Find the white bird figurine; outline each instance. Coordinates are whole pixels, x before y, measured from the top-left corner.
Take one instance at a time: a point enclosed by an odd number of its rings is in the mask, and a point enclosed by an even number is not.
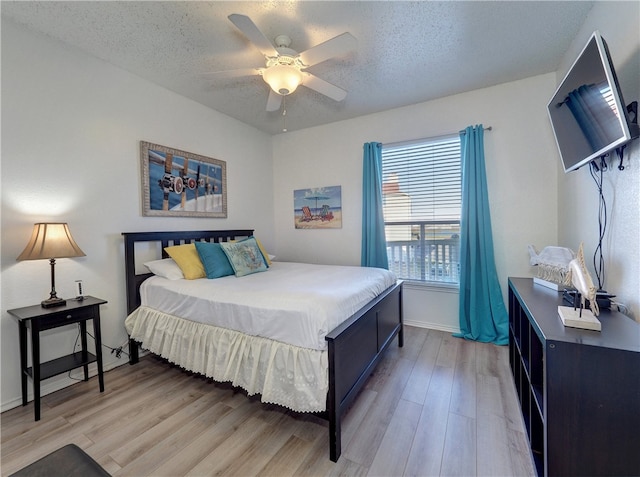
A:
[[[580,302],[581,311],[585,306],[585,300],[588,299],[590,309],[594,316],[599,316],[599,310],[596,297],[597,288],[594,285],[590,274],[586,267],[583,250],[583,245],[581,242],[577,257],[569,262],[568,271],[565,280],[565,285],[571,285],[577,290],[581,297]]]

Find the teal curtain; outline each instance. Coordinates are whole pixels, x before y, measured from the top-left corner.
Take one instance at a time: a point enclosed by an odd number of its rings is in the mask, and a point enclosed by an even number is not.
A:
[[[483,138],[484,130],[482,125],[468,127],[460,133],[462,169],[462,201],[461,220],[459,318],[461,333],[453,335],[481,342],[490,342],[500,345],[508,345],[508,318],[495,265],[485,166]]]
[[[361,266],[366,266],[388,269],[388,264],[383,213],[382,190],[382,159],[381,150],[383,144],[373,142],[364,144],[363,163],[363,200]]]

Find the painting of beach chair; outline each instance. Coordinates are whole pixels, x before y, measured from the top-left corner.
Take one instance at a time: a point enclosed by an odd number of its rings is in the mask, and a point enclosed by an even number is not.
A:
[[[322,206],[323,208],[321,212],[320,213],[320,217],[322,221],[328,221],[333,220],[334,216],[332,211],[331,213],[330,206],[326,204]]]
[[[341,191],[341,186],[324,187],[294,190],[294,224],[296,229],[321,229],[342,228]]]
[[[303,216],[300,220],[304,222],[311,221],[314,219],[309,207],[307,206],[303,206],[302,208]]]

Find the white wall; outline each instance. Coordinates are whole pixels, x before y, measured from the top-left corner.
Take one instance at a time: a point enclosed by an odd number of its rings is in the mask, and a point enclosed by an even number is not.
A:
[[[5,310],[37,303],[48,296],[50,285],[49,266],[46,261],[15,262],[29,238],[34,223],[40,221],[66,221],[86,258],[57,260],[56,285],[59,297],[74,296],[74,280],[83,279],[87,293],[106,299],[109,303],[102,307],[103,343],[118,347],[127,339],[123,324],[126,313],[122,239],[120,233],[126,231],[191,229],[254,228],[268,248],[273,246],[271,138],[263,133],[60,43],[27,31],[3,19],[2,24],[2,115],[1,344],[2,409],[18,405],[20,397],[18,325]],[[228,219],[217,219],[141,217],[139,146],[140,139],[227,161]],[[70,353],[77,333],[71,328],[47,331],[42,339],[42,359],[46,360]],[[64,375],[44,382],[44,392],[70,383]],[[125,362],[107,352],[104,359],[106,368]]]
[[[612,167],[604,175],[604,190],[608,213],[608,224],[603,249],[605,261],[605,277],[604,288],[617,296],[615,300],[625,304],[629,308],[631,316],[640,322],[640,139],[630,143],[625,151],[624,172],[617,169],[618,161],[616,155]],[[557,72],[557,84],[561,81],[594,30],[599,30],[608,45],[626,104],[640,100],[640,34],[638,30],[640,23],[640,2],[597,2],[564,58]],[[587,166],[567,174],[560,172],[559,186],[559,244],[577,250],[580,242],[584,242],[585,257],[594,281],[597,285],[592,258],[598,242],[599,231],[598,218],[598,193]]]
[[[497,270],[505,297],[508,276],[533,276],[526,245],[546,246],[557,243],[557,156],[546,112],[546,104],[555,87],[555,75],[549,74],[523,80],[306,130],[278,135],[273,139],[276,254],[283,260],[304,260],[325,263],[360,265],[362,154],[363,143],[373,141],[388,143],[454,133],[468,126],[481,123],[494,129],[485,133],[485,151]],[[330,185],[342,185],[343,229],[321,230],[295,229],[293,217],[293,190]],[[405,289],[405,318],[407,323],[447,330],[458,330],[458,296],[450,291],[435,291],[413,286]]]

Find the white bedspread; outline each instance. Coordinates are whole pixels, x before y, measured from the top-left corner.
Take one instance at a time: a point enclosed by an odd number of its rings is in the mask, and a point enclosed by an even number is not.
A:
[[[126,318],[125,326],[129,335],[147,349],[189,370],[222,382],[229,382],[246,390],[249,395],[261,394],[261,401],[273,403],[301,412],[325,411],[328,388],[328,353],[324,338],[326,334],[395,282],[395,276],[386,270],[355,267],[343,267],[274,262],[268,271],[239,278],[233,276],[215,279],[183,280],[172,281],[158,277],[147,279],[141,287],[142,305]]]
[[[216,279],[180,280],[170,280],[155,276],[145,281],[140,289],[142,306],[194,321],[286,343],[303,348],[323,350],[327,347],[325,339],[326,334],[352,315],[373,298],[395,283],[396,279],[393,273],[382,269],[366,267],[317,265],[283,262],[274,262],[268,271],[241,277],[230,276]]]

